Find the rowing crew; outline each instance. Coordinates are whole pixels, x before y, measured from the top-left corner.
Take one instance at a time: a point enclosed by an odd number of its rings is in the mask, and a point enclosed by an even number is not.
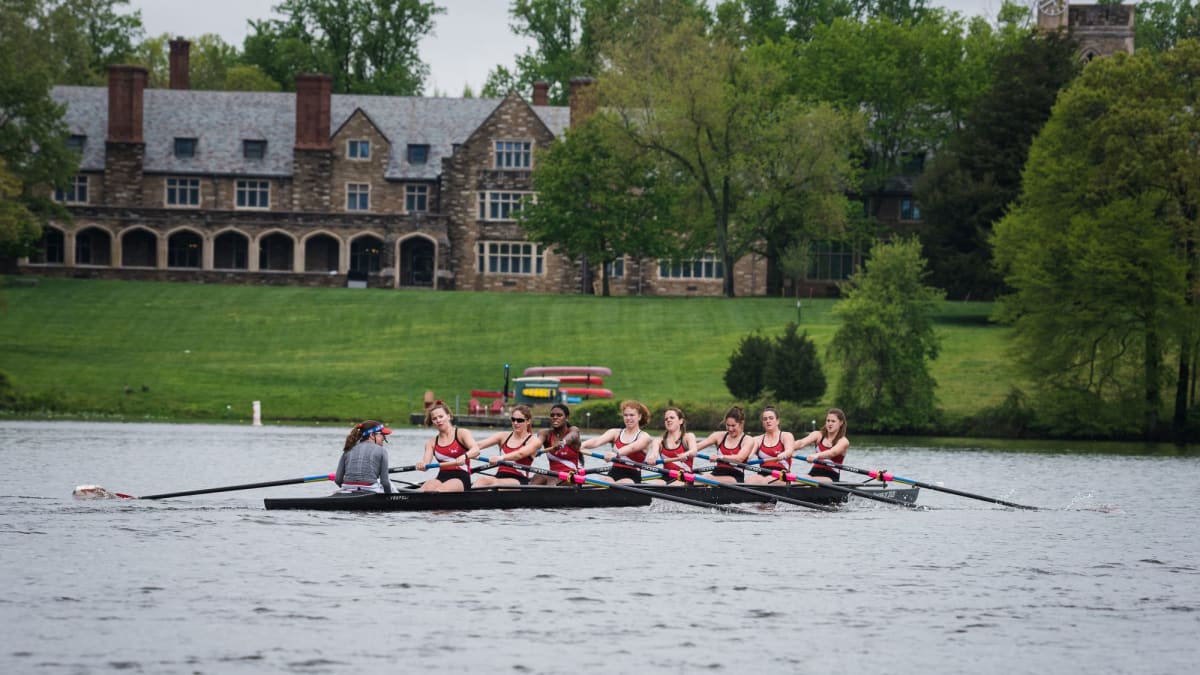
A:
[[[816,451],[803,456],[808,463],[826,460],[842,464],[849,446],[844,412],[835,408],[828,411],[824,427],[796,440],[792,433],[780,430],[778,411],[770,405],[762,411],[763,434],[752,437],[745,433],[745,413],[737,405],[726,412],[724,430],[714,432],[700,442],[686,427],[685,412],[673,405],[664,412],[664,435],[655,438],[642,429],[650,420],[647,407],[634,399],[620,403],[624,427],[611,429],[583,442],[578,428],[570,424],[568,405],[555,403],[550,410],[550,428],[534,433],[531,428],[533,414],[527,405],[515,405],[511,414],[512,431],[496,433],[477,443],[469,430],[456,428],[447,405],[439,401],[429,410],[429,418],[438,433],[426,443],[420,466],[437,465],[438,473],[419,488],[424,492],[456,492],[484,486],[560,484],[560,479],[527,471],[538,454],[546,452],[551,471],[568,474],[583,473],[585,452],[609,444],[612,448],[602,456],[614,464],[608,478],[617,483],[641,483],[641,469],[617,460],[620,456],[634,462],[655,465],[661,461],[665,470],[691,473],[694,460],[702,450],[713,447],[714,479],[725,483],[771,484],[789,471],[796,452],[814,444]],[[355,427],[348,436],[335,478],[342,491],[392,492],[387,470],[386,436],[392,432],[379,422],[367,421]],[[472,482],[471,462],[492,446],[498,447],[483,469],[497,468],[495,476],[480,476]],[[818,481],[839,481],[837,468],[814,464],[808,475]],[[758,459],[762,469],[777,472],[775,476],[746,472],[734,464]],[[668,479],[668,485],[683,485],[681,480]]]

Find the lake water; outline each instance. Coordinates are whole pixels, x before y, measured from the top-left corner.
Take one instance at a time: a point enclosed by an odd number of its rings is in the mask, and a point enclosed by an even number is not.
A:
[[[917,512],[863,501],[831,515],[788,506],[744,516],[658,502],[647,509],[362,514],[263,510],[263,496],[314,496],[329,493],[329,482],[156,501],[75,501],[70,494],[76,484],[93,483],[135,495],[299,477],[334,470],[345,429],[145,424],[0,422],[0,673],[331,673],[441,671],[480,673],[668,672],[937,673],[1193,673],[1200,650],[1200,519],[1197,456],[1025,452],[858,442],[847,463],[1043,508],[1026,512],[925,490]],[[389,446],[393,466],[415,462],[428,430],[398,430]]]

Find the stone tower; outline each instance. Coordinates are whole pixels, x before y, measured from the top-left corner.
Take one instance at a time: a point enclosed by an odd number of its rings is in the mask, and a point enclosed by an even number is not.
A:
[[[1134,5],[1070,5],[1067,0],[1037,0],[1037,21],[1039,29],[1047,31],[1065,29],[1080,43],[1080,59],[1088,61],[1101,56],[1108,56],[1119,52],[1132,53],[1134,49]]]

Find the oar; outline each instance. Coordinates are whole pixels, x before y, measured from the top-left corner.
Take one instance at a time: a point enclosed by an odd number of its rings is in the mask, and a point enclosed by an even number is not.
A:
[[[804,507],[828,512],[837,511],[834,508],[786,496],[781,496],[739,485],[727,483],[697,475],[695,473],[657,467],[622,456],[618,456],[617,460],[630,466],[655,472],[660,475],[689,482],[695,482],[736,491],[767,498],[773,501],[777,500]],[[604,455],[593,451],[590,455],[598,458],[605,459]]]
[[[708,509],[716,509],[728,512],[746,514],[747,511],[727,505],[713,504],[674,495],[669,495],[624,484],[602,480],[587,474],[554,471],[540,467],[520,465],[506,460],[500,460],[498,464],[507,465],[552,477],[556,477],[560,480],[580,484],[586,483],[614,489],[628,491],[653,497]],[[488,461],[483,457],[480,461]]]
[[[1019,504],[995,498],[965,492],[915,480],[892,474],[884,470],[866,470],[837,463],[824,459],[819,459],[814,463],[837,469],[845,470],[874,478],[885,482],[894,481],[903,483],[926,489],[944,492],[960,496],[1021,509],[1032,510],[1039,510],[1038,507]]]
[[[334,480],[336,474],[328,473],[296,478],[246,484],[199,489],[141,496],[140,497],[123,493],[109,493],[121,498],[151,500],[194,495],[236,491],[294,484],[308,483]],[[389,468],[389,473],[398,473],[412,471],[418,469],[419,465],[411,465]]]
[[[814,486],[826,488],[873,500],[914,509],[921,508],[914,504],[841,486],[835,483],[819,481],[794,474],[760,467],[722,458],[711,458],[707,455],[699,454],[703,458],[728,464],[741,468],[788,481],[797,481]]]

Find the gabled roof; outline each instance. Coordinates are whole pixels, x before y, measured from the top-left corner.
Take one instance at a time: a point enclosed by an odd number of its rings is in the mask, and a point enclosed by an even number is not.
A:
[[[228,92],[189,90],[148,89],[144,91],[143,136],[146,146],[144,169],[147,173],[288,176],[292,173],[295,132],[295,93]],[[331,129],[338,129],[360,108],[392,143],[386,179],[432,180],[440,176],[442,159],[451,155],[455,144],[464,142],[500,104],[503,99],[479,99],[336,95],[331,99]],[[81,169],[101,172],[104,168],[108,92],[106,87],[57,86],[51,90],[52,99],[67,106],[66,122],[71,134],[87,135]],[[569,107],[537,106],[532,108],[555,136],[561,136],[569,124]],[[267,153],[262,160],[250,160],[243,158],[242,140],[267,140]],[[183,159],[174,157],[175,137],[198,138],[196,157]],[[429,144],[430,150],[427,164],[408,165],[406,148],[410,144]]]

